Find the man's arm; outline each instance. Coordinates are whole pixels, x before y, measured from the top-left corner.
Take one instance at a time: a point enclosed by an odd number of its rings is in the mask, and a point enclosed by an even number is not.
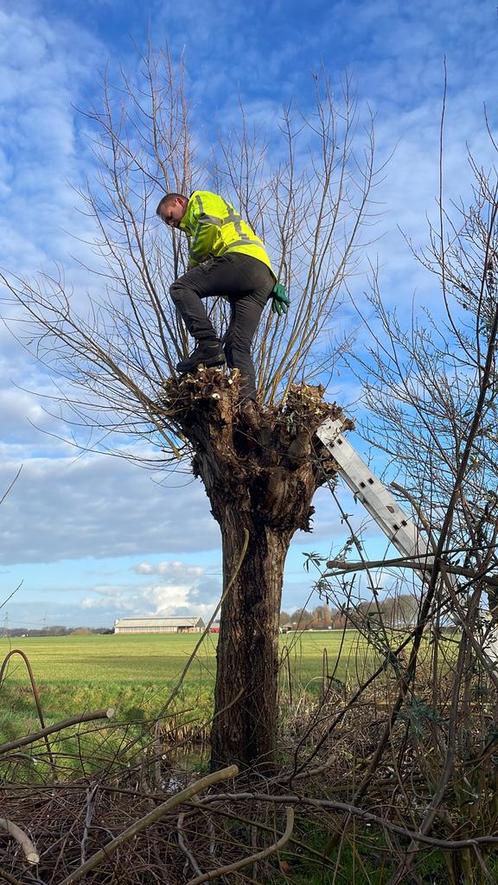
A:
[[[219,229],[224,222],[218,213],[220,208],[217,204],[215,196],[206,192],[194,194],[191,219],[193,232],[190,243],[188,267],[194,267],[208,258],[212,251],[218,236]]]

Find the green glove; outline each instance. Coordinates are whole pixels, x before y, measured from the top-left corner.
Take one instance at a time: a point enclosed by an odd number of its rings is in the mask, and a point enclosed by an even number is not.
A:
[[[279,317],[287,313],[290,303],[290,298],[284,287],[281,283],[277,282],[274,287],[271,294],[272,296],[272,312],[277,313]]]

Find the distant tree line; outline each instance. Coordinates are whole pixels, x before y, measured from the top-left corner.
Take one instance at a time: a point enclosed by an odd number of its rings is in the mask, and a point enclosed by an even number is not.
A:
[[[354,628],[367,623],[377,623],[381,620],[386,627],[406,627],[415,624],[418,610],[418,599],[411,593],[388,598],[377,604],[372,600],[357,603],[353,608],[336,608],[325,604],[319,605],[309,611],[305,608],[299,608],[292,612],[280,611],[280,626],[301,630],[312,629],[335,629]],[[107,634],[114,633],[113,629],[108,627],[90,627],[86,626],[70,627],[59,625],[49,625],[41,628],[2,628],[0,632],[1,637],[26,637]]]
[[[385,627],[400,628],[411,626],[416,622],[419,604],[418,600],[413,594],[404,594],[387,598],[377,603],[373,600],[363,601],[348,609],[346,607],[334,608],[325,604],[317,606],[311,611],[301,608],[291,613],[284,611],[280,612],[280,626],[299,630],[314,629],[338,629],[353,628],[370,623],[383,623]]]
[[[104,634],[111,634],[114,632],[112,628],[106,627],[98,627],[94,628],[88,627],[70,627],[59,625],[50,625],[40,628],[2,628],[0,632],[0,637],[6,638],[9,637],[28,637],[56,636],[77,635]]]

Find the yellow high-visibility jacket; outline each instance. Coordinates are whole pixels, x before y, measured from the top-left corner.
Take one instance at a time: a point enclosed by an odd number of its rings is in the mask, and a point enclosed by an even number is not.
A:
[[[237,213],[232,205],[219,195],[208,191],[195,191],[189,198],[185,214],[178,225],[190,238],[188,267],[194,267],[211,256],[217,257],[229,253],[242,253],[260,260],[272,270],[270,261],[262,241],[254,232],[248,223]]]

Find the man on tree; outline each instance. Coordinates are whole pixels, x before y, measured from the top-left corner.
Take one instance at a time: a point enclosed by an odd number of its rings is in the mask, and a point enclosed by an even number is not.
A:
[[[226,362],[230,368],[238,368],[241,375],[240,393],[242,402],[256,399],[255,371],[251,355],[251,345],[263,310],[269,298],[273,297],[272,309],[279,314],[287,312],[289,302],[283,287],[277,284],[265,246],[247,222],[237,213],[232,205],[219,195],[206,191],[195,191],[189,198],[177,193],[166,194],[159,202],[156,213],[169,226],[183,231],[190,238],[188,268],[186,273],[174,282],[170,289],[171,296],[190,334],[196,341],[196,346],[188,358],[178,363],[177,370],[183,374],[194,372],[201,363],[207,367],[222,365]],[[210,296],[223,296],[229,300],[231,311],[230,323],[222,343],[209,319],[201,299]]]

